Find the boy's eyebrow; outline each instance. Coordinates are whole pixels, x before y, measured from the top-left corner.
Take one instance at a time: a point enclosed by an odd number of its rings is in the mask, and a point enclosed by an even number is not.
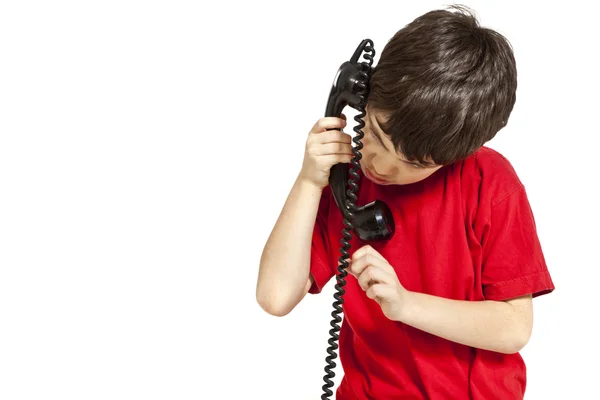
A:
[[[379,132],[378,131],[379,127],[381,124],[377,118],[376,115],[374,118],[377,123],[378,127],[378,129],[374,129],[374,125],[372,128],[372,130],[375,136],[380,143],[388,152],[395,153],[395,151],[389,149],[385,144],[381,137]]]
[[[376,129],[372,128],[372,130],[376,138],[380,143],[388,152],[395,153],[395,152],[389,149],[386,145],[381,137],[379,132]]]
[[[384,142],[378,129],[373,129],[373,127],[372,126],[372,130],[376,138],[380,143],[388,152],[392,153],[397,154],[394,150],[389,149]],[[420,165],[424,167],[434,166],[434,164],[430,162],[422,162],[424,163],[413,162],[405,160],[400,160],[402,161],[409,164],[416,164]],[[381,126],[381,122],[378,120],[376,116],[374,118],[377,123],[378,126]]]

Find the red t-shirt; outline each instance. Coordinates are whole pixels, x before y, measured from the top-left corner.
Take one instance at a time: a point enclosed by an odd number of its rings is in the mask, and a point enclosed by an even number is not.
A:
[[[390,241],[370,243],[394,268],[401,284],[408,290],[459,300],[505,300],[528,294],[538,296],[555,290],[538,239],[534,218],[524,187],[508,160],[494,150],[484,147],[465,160],[443,167],[422,181],[406,185],[380,186],[361,176],[357,205],[363,205],[376,199],[384,201],[390,208],[395,220],[396,232]],[[336,394],[338,400],[374,399],[495,400],[523,399],[526,383],[526,368],[519,353],[509,355],[470,347],[450,341],[387,318],[374,300],[368,298],[353,276],[348,275],[343,304],[344,316],[339,339],[339,355],[344,375]],[[310,271],[315,281],[309,293],[319,293],[336,272],[343,222],[328,185],[322,194],[313,234]],[[350,254],[364,245],[353,232]]]

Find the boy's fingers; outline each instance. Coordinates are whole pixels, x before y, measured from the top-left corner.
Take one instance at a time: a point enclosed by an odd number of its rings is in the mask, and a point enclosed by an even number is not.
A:
[[[324,144],[331,143],[341,143],[351,145],[352,143],[352,137],[348,134],[342,131],[336,130],[324,132],[314,137],[314,143]]]
[[[333,117],[323,117],[318,120],[313,127],[310,133],[318,133],[326,131],[328,129],[339,129],[343,128],[346,124],[345,120],[341,118]]]
[[[353,255],[351,261],[349,269],[351,270],[353,274],[358,275],[362,274],[364,270],[370,266],[380,269],[385,270],[389,270],[391,267],[385,258],[379,255],[371,253],[367,253],[357,257]]]
[[[364,289],[362,290],[367,290],[372,284],[377,283],[385,283],[383,284],[389,283],[390,278],[389,274],[385,271],[380,269],[371,267],[367,267],[363,272],[358,279],[359,285]]]
[[[351,145],[346,143],[330,142],[331,143],[326,143],[319,146],[319,152],[315,155],[329,155],[336,154],[341,155],[339,154],[353,155]]]
[[[369,245],[365,245],[355,251],[352,256],[352,259],[356,259],[362,257],[363,257],[368,254],[377,257],[382,260],[387,262],[387,260],[377,251],[371,246]]]

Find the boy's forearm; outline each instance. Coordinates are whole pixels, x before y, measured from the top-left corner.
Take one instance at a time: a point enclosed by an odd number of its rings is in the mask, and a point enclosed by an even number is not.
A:
[[[256,293],[257,300],[263,309],[272,314],[283,315],[288,313],[302,297],[309,275],[312,236],[322,190],[298,178],[295,182],[277,221],[269,237],[261,256]]]
[[[527,316],[523,316],[519,310],[507,302],[501,301],[465,301],[449,299],[416,292],[408,292],[406,306],[398,320],[408,325],[454,342],[477,348],[489,350],[507,354],[515,353],[521,350],[527,342],[531,333],[526,322]]]

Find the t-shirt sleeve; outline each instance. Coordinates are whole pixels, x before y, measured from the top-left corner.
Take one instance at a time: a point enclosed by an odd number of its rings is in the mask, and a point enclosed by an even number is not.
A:
[[[524,186],[520,184],[517,188],[491,207],[488,222],[484,225],[482,243],[483,256],[482,263],[482,278],[483,292],[486,299],[491,300],[505,300],[529,294],[535,297],[552,292],[554,285],[548,270],[537,233],[534,217]]]
[[[330,260],[330,249],[328,223],[329,208],[332,201],[333,201],[331,191],[328,185],[323,191],[321,196],[312,237],[310,264],[310,274],[314,277],[314,282],[310,288],[308,293],[315,294],[320,293],[323,288],[334,275],[334,271],[328,261]]]

